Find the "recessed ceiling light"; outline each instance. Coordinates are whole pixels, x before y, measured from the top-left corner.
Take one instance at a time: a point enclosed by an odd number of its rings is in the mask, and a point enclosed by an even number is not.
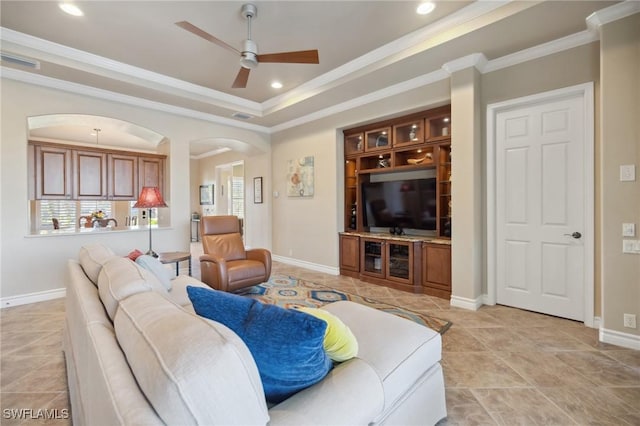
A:
[[[64,11],[64,12],[73,16],[83,16],[84,14],[80,8],[74,4],[70,3],[60,3],[59,5],[60,9]]]
[[[431,13],[435,8],[435,4],[431,2],[423,2],[425,3],[421,3],[417,8],[415,12],[421,15],[425,15]]]
[[[284,86],[283,85],[282,83],[278,81],[275,81],[271,83],[271,87],[275,89],[280,89]]]

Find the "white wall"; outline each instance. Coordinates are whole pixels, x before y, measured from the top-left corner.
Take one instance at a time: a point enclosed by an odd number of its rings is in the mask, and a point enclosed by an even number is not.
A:
[[[84,244],[98,242],[111,246],[116,252],[124,254],[135,248],[147,249],[148,235],[145,231],[131,232],[105,232],[64,236],[28,236],[27,157],[27,116],[57,113],[72,113],[100,115],[128,121],[156,131],[169,139],[169,175],[167,204],[171,207],[165,213],[171,216],[171,228],[153,230],[154,251],[185,250],[189,248],[191,203],[189,141],[213,137],[221,137],[243,141],[267,151],[270,136],[250,131],[217,124],[78,95],[57,90],[34,86],[2,78],[1,140],[0,145],[1,238],[0,297],[4,298],[62,288],[65,284],[65,268],[67,258],[76,258],[78,250]],[[270,233],[268,226],[261,229],[267,240]]]

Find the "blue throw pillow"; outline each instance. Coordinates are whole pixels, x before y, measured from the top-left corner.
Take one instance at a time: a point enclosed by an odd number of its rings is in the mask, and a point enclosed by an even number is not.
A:
[[[274,403],[281,402],[293,394],[322,380],[332,367],[332,362],[323,349],[324,336],[327,325],[325,321],[295,310],[288,310],[275,305],[265,304],[254,299],[205,288],[187,286],[187,293],[197,314],[221,323],[228,327],[242,339],[250,351],[258,368],[267,400]]]

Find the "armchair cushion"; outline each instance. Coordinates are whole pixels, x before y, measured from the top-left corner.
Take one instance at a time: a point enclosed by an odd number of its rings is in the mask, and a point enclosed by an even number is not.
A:
[[[246,258],[246,254],[241,235],[237,232],[232,234],[225,234],[209,235],[203,236],[203,240],[206,239],[207,243],[206,253],[221,257],[227,261],[242,260]]]
[[[265,304],[253,299],[210,289],[188,286],[187,292],[197,314],[221,323],[230,328],[244,341],[253,356],[259,371],[267,401],[276,403],[284,400],[295,393],[322,380],[332,368],[332,362],[323,349],[323,341],[327,325],[325,321],[298,311],[285,309],[275,305]]]

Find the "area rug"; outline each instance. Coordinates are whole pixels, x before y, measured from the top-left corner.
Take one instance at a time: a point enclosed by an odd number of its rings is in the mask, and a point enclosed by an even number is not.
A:
[[[369,298],[334,289],[320,284],[284,275],[272,275],[269,281],[260,285],[244,289],[236,293],[237,294],[257,299],[263,302],[278,305],[286,308],[301,307],[319,307],[326,304],[344,300],[348,300],[405,318],[430,328],[442,334],[451,326],[451,322],[443,319],[420,313]]]

